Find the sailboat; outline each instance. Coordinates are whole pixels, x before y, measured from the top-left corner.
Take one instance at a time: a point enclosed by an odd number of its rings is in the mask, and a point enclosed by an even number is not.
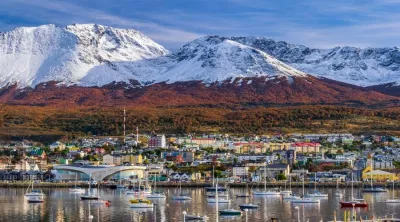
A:
[[[351,190],[351,200],[349,201],[341,201],[339,202],[342,208],[343,207],[353,207],[354,204],[354,207],[368,207],[368,203],[364,202],[366,201],[355,199],[353,196],[353,173],[352,173]]]
[[[317,173],[315,173],[314,189],[314,192],[312,193],[308,193],[307,196],[310,197],[316,197],[321,198],[328,197],[328,194],[325,194],[318,191],[316,187],[317,181]]]
[[[339,178],[336,178],[336,189],[335,196],[340,197],[342,196],[342,194],[339,189]]]
[[[83,200],[97,200],[100,198],[96,195],[91,194],[91,175],[89,175],[89,187],[87,195],[84,195],[80,197],[82,201]]]
[[[246,198],[251,196],[248,194],[248,183],[246,183],[246,186],[245,193],[241,194],[237,194],[236,197],[239,198]]]
[[[205,187],[207,193],[208,192],[223,192],[227,190],[226,187],[222,187],[222,186],[217,187],[217,189],[215,189],[215,179],[214,174],[215,168],[213,165],[212,176],[212,186],[210,187]]]
[[[32,183],[28,186],[27,191],[25,195],[27,197],[42,197],[46,195],[40,190],[35,190],[34,187],[34,182],[32,179]],[[32,186],[31,190],[28,194],[29,187]]]
[[[179,181],[179,195],[177,196],[173,196],[172,199],[175,200],[192,200],[192,198],[188,196],[186,196],[182,194],[181,183],[181,178]]]
[[[215,191],[214,195],[211,195],[207,197],[207,202],[210,203],[217,203],[219,204],[230,203],[230,201],[228,197],[230,196],[226,195],[223,195],[219,194],[218,190],[219,186],[218,187],[218,182],[217,182],[215,187]],[[220,198],[218,197],[222,197],[225,196],[225,198],[218,199]]]
[[[304,180],[304,175],[302,179],[303,192],[303,196],[302,198],[298,197],[291,199],[291,202],[294,203],[318,203],[319,205],[320,201],[321,200],[313,198],[305,197],[305,193]]]
[[[96,185],[98,186],[97,189],[97,199],[90,202],[92,203],[90,204],[103,205],[109,202],[110,201],[101,200],[100,195],[99,183]]]
[[[378,187],[374,187],[373,185],[372,172],[373,161],[373,157],[371,155],[371,166],[370,179],[370,183],[371,181],[370,187],[364,188],[362,190],[363,192],[376,193],[387,192],[387,190],[383,188]]]
[[[70,188],[69,191],[69,192],[74,193],[84,193],[85,191],[86,190],[80,187],[78,187],[76,183],[77,183],[77,173],[75,173],[75,181],[74,188]]]
[[[267,168],[267,164],[265,164],[264,169],[264,191],[253,191],[253,194],[256,195],[279,195],[279,196],[281,195],[279,191],[275,191],[267,190],[266,185],[267,181],[265,180],[267,179],[266,172]]]
[[[156,182],[156,178],[154,178],[154,188],[152,193],[146,196],[149,199],[164,199],[167,197],[162,193],[160,193],[156,192],[156,187],[157,183]]]
[[[393,188],[392,195],[392,199],[388,199],[384,202],[389,203],[400,203],[400,199],[395,199],[394,194],[394,187],[395,189],[394,184],[394,179],[393,182]]]
[[[256,209],[260,207],[260,205],[256,204],[248,203],[248,197],[246,197],[246,203],[244,204],[239,204],[240,209],[244,210],[245,209]],[[246,193],[247,191],[247,183],[246,185]]]
[[[287,182],[285,179],[285,190],[284,190],[280,192],[282,194],[280,195],[287,196],[292,194],[291,185],[291,176],[289,176],[289,190],[286,189],[286,186]]]
[[[141,185],[141,181],[139,178],[139,185],[138,187],[134,187],[133,190],[128,190],[127,189],[126,194],[150,194],[152,193],[151,188],[152,187],[148,187],[147,184],[144,186]]]
[[[124,189],[125,187],[126,186],[122,184],[121,179],[121,170],[119,173],[119,184],[117,185],[117,189]]]

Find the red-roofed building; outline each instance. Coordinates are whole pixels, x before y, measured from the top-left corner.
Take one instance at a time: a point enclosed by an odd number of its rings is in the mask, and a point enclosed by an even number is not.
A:
[[[319,153],[320,151],[321,144],[320,143],[310,142],[297,142],[292,144],[291,143],[291,148],[295,150],[296,150],[297,153]]]

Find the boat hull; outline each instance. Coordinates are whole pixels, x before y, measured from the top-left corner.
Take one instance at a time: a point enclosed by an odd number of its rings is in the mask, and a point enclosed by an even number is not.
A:
[[[100,198],[99,197],[91,196],[81,196],[81,198],[80,196],[81,200],[99,200]]]
[[[389,203],[397,203],[395,204],[400,203],[400,199],[389,199],[384,202]]]
[[[193,198],[186,196],[175,196],[171,198],[174,200],[181,200],[182,201],[186,200],[190,200]]]
[[[362,192],[371,193],[380,193],[387,192],[387,190],[383,189],[363,189]]]
[[[134,204],[130,204],[130,208],[153,208],[154,206],[154,204],[138,203]]]
[[[348,207],[352,208],[354,203],[354,207],[368,207],[368,203],[364,202],[353,202],[349,201],[351,202],[339,202],[341,206],[341,207],[346,208]]]
[[[220,215],[225,216],[239,216],[243,213],[240,211],[232,211],[220,210],[219,213]]]
[[[259,205],[251,204],[243,204],[238,206],[242,209],[256,209],[260,207]]]
[[[312,199],[308,199],[307,198],[303,199],[295,199],[290,202],[295,204],[298,203],[309,203],[318,204],[321,202],[318,200]]]
[[[230,203],[230,200],[224,199],[219,199],[218,202],[218,204]],[[214,198],[207,198],[207,202],[210,203],[216,203],[216,199]]]

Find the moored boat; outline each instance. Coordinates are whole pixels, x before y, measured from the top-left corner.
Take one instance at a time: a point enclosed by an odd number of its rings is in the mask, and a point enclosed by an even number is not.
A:
[[[238,216],[242,214],[243,213],[239,210],[231,209],[227,209],[223,210],[220,210],[218,211],[220,215],[231,216]]]
[[[133,200],[129,200],[131,204],[130,205],[131,208],[153,208],[154,206],[154,205],[150,200],[142,199],[131,199]]]
[[[368,203],[364,202],[356,201],[341,201],[339,202],[342,208],[343,207],[368,207]]]
[[[256,209],[260,207],[260,205],[256,204],[241,204],[239,205],[240,209]]]
[[[35,197],[31,197],[28,199],[28,203],[43,203],[44,201],[44,199],[37,196],[33,196]]]

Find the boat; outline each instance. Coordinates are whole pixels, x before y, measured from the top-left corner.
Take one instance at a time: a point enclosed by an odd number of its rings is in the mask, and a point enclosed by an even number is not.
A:
[[[207,219],[207,217],[205,216],[187,215],[184,215],[184,221],[206,221]]]
[[[146,195],[147,194],[151,194],[152,192],[152,191],[151,187],[146,186],[142,186],[141,184],[141,180],[139,180],[139,185],[137,187],[133,187],[132,191],[131,189],[130,191],[129,189],[124,192],[127,194],[142,194]]]
[[[279,196],[282,194],[278,191],[275,191],[267,190],[266,185],[267,181],[265,180],[267,179],[266,176],[266,172],[267,168],[266,165],[268,164],[265,164],[264,171],[264,189],[263,191],[257,190],[259,191],[253,191],[253,195],[263,195],[267,196],[265,195],[272,196]]]
[[[291,178],[289,175],[289,190],[286,189],[286,185],[287,181],[285,179],[285,189],[279,193],[284,196],[292,195],[291,182]]]
[[[256,204],[241,204],[239,205],[240,209],[244,210],[242,209],[256,209],[260,207],[260,205]]]
[[[28,203],[43,203],[44,201],[44,199],[39,197],[40,196],[33,196],[28,199]]]
[[[78,187],[76,183],[77,183],[77,173],[75,173],[75,181],[74,188],[70,188],[69,191],[69,192],[74,193],[84,193],[85,191],[86,190],[80,187]]]
[[[229,197],[229,195],[224,193],[218,193],[218,197],[222,197],[225,198]],[[216,194],[207,194],[208,199],[209,198],[213,198],[214,197],[215,199]]]
[[[214,172],[215,168],[213,165],[212,176],[213,174],[212,186],[205,187],[206,192],[224,192],[228,189],[225,187],[219,186],[216,190],[215,185],[215,181]]]
[[[378,187],[374,187],[373,184],[372,174],[369,175],[371,175],[370,179],[370,183],[371,181],[370,187],[364,188],[363,187],[362,192],[374,193],[378,193],[387,192],[387,190],[383,188]],[[372,171],[373,161],[373,157],[371,155],[371,173]]]
[[[394,187],[395,189],[394,184],[394,179],[393,182],[393,188],[392,195],[392,199],[388,199],[384,202],[389,203],[400,203],[400,199],[395,199],[394,194]]]
[[[223,215],[228,216],[240,216],[242,213],[242,211],[233,209],[226,209],[224,210],[220,210],[218,211],[220,215],[225,216]]]
[[[86,195],[80,196],[80,199],[83,200],[99,200],[99,196],[91,194],[91,181],[90,183],[91,179],[91,175],[89,175],[89,186],[88,193]],[[99,192],[98,190],[97,192]]]
[[[142,199],[133,199],[129,201],[131,202],[130,207],[133,208],[153,208],[154,206],[154,205],[150,200]]]
[[[207,202],[210,203],[217,203],[218,201],[218,204],[224,204],[232,202],[228,199],[218,199],[218,200],[215,198],[207,198]]]
[[[192,200],[192,198],[188,196],[183,195],[182,192],[181,183],[181,179],[179,182],[179,195],[173,196],[172,199],[175,200],[181,200],[183,201],[188,200]]]
[[[154,179],[154,188],[152,193],[147,195],[146,196],[147,199],[165,199],[166,197],[163,193],[159,192],[156,192],[156,185],[157,187],[156,179]]]
[[[40,190],[35,190],[34,187],[34,182],[32,179],[32,183],[28,186],[27,191],[25,195],[27,197],[42,197],[46,195]],[[32,186],[31,190],[32,191],[28,193],[29,187]]]
[[[238,198],[246,198],[251,197],[251,195],[243,194],[239,194],[235,196]]]
[[[337,197],[341,197],[342,195],[342,194],[339,189],[339,180],[340,179],[336,178],[336,187],[335,196]]]
[[[290,201],[290,202],[295,204],[300,203],[312,203],[316,204],[315,203],[319,204],[320,202],[320,200],[315,198],[305,197],[304,192],[305,194],[304,181],[304,175],[302,179],[303,196],[304,197],[300,197],[292,198]]]
[[[309,193],[306,195],[307,197],[322,198],[328,197],[328,194],[325,194],[318,191],[316,186],[317,182],[317,173],[315,173],[314,189],[314,192],[313,193]]]
[[[347,201],[341,201],[339,202],[342,208],[343,207],[345,208],[350,207],[368,207],[368,203],[364,201],[359,201],[354,198],[353,197],[353,172],[352,172],[351,189],[351,200]]]

